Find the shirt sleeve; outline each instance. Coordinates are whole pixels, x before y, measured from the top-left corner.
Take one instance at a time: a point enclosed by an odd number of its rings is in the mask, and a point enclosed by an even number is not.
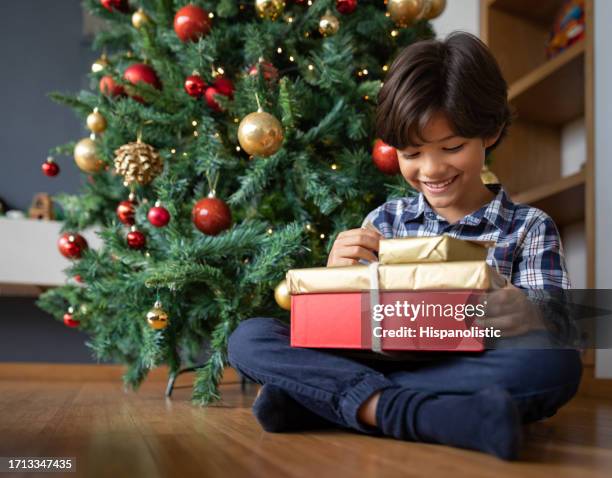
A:
[[[541,289],[550,290],[567,289],[571,287],[567,272],[564,254],[558,230],[553,220],[545,214],[529,229],[523,242],[517,253],[513,262],[512,284],[519,288],[530,289]]]

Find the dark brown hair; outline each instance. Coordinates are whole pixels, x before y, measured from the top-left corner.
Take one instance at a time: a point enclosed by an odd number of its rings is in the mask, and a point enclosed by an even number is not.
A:
[[[417,141],[424,142],[421,132],[433,114],[440,112],[445,114],[457,135],[468,138],[486,138],[495,136],[501,128],[502,132],[497,142],[487,149],[487,153],[497,146],[505,135],[512,118],[507,98],[507,84],[494,57],[483,42],[473,35],[462,32],[453,32],[444,41],[430,40],[417,42],[403,49],[394,61],[379,93],[376,117],[376,136],[392,146],[399,149],[414,145]]]

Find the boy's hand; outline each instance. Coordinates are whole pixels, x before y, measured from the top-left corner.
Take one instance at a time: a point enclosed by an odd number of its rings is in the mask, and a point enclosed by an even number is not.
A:
[[[360,258],[369,261],[376,261],[378,260],[372,251],[378,251],[379,247],[379,241],[383,236],[379,233],[369,229],[361,228],[359,229],[354,229],[341,232],[337,237],[333,245],[328,258],[327,267],[346,266],[357,264]]]
[[[522,335],[537,329],[545,329],[541,315],[537,306],[528,300],[524,292],[520,289],[509,283],[506,287],[499,289],[487,294],[486,316],[475,320],[476,324],[481,327],[493,327],[501,331],[501,338]]]

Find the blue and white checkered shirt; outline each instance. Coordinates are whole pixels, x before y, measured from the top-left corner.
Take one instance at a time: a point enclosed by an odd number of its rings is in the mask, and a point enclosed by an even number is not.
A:
[[[492,201],[455,223],[451,224],[433,210],[421,193],[412,197],[406,197],[389,201],[369,213],[362,224],[370,222],[387,238],[418,236],[431,236],[444,234],[461,239],[494,241],[496,246],[490,249],[487,262],[510,280],[513,285],[520,288],[553,290],[570,288],[562,245],[556,225],[550,217],[539,209],[522,204],[513,203],[501,185],[497,184],[486,185],[496,196]]]

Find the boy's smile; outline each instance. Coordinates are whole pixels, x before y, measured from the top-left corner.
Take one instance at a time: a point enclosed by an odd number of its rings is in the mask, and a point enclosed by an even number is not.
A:
[[[423,129],[422,134],[424,142],[407,147],[398,154],[401,172],[403,176],[412,186],[423,194],[432,208],[451,223],[458,221],[466,215],[475,211],[491,200],[494,196],[482,182],[480,174],[485,158],[485,149],[495,142],[496,138],[466,138],[456,135],[446,116],[442,113],[435,113]]]

